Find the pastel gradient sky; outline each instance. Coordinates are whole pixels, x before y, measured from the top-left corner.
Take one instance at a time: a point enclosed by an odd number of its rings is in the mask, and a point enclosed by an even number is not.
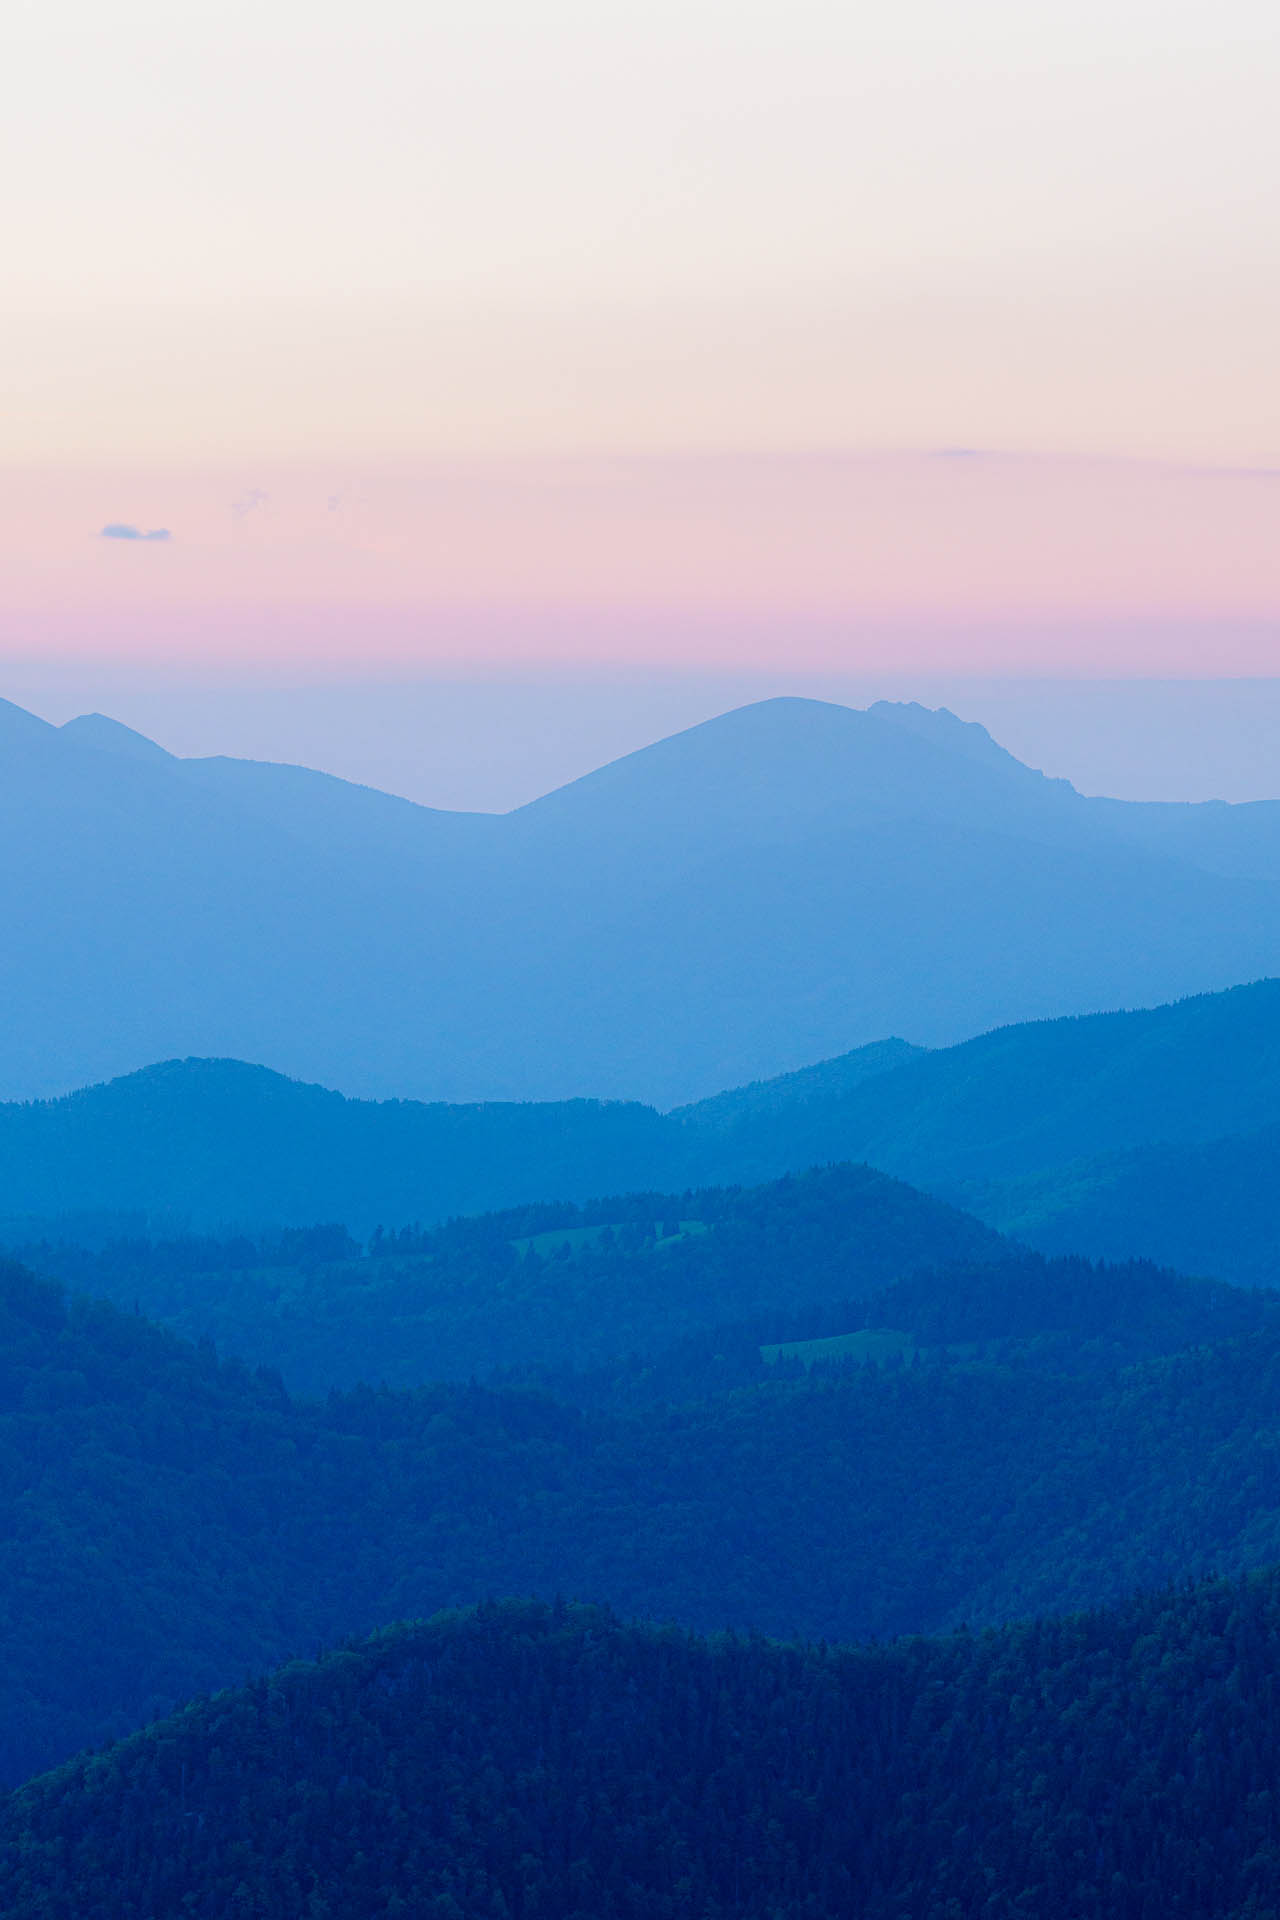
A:
[[[1273,0],[893,0],[644,0],[474,0],[448,7],[407,0],[116,0],[11,0],[0,61],[0,167],[6,180],[0,330],[0,664],[125,663],[230,675],[397,676],[567,667],[1270,676],[1280,664],[1280,16]],[[102,539],[107,524],[169,529],[169,540]]]

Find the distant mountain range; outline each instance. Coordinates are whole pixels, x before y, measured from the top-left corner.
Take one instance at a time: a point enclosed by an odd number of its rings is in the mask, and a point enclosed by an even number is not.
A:
[[[863,1161],[959,1205],[1046,1252],[1153,1258],[1180,1269],[1256,1284],[1275,1284],[1280,1265],[1280,981],[1267,981],[1150,1010],[1039,1022],[998,1030],[952,1048],[924,1051],[893,1040],[664,1114],[634,1101],[459,1105],[359,1101],[233,1061],[172,1061],[54,1101],[0,1106],[0,1237],[12,1245],[48,1237],[91,1243],[133,1234],[344,1223],[354,1234],[547,1201],[578,1202],[645,1190],[668,1197],[698,1186],[757,1183],[828,1162]]]
[[[251,1059],[361,1095],[460,1100],[629,1096],[667,1107],[896,1034],[938,1048],[1000,1023],[1157,1002],[1280,972],[1280,803],[1154,805],[1091,799],[1016,762],[979,727],[918,707],[880,704],[864,712],[800,699],[752,705],[642,750],[507,816],[443,813],[304,769],[223,759],[183,760],[100,715],[56,727],[0,702],[0,878],[7,918],[0,958],[0,1093],[40,1096],[176,1055]]]

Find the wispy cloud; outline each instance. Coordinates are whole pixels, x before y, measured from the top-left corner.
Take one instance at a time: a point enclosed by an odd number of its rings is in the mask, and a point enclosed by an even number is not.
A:
[[[148,542],[169,542],[173,536],[168,528],[143,529],[128,523],[108,523],[101,529],[100,536],[105,539]]]
[[[231,504],[231,513],[236,520],[242,520],[254,512],[270,498],[269,493],[263,489],[253,488],[246,490],[238,499]]]

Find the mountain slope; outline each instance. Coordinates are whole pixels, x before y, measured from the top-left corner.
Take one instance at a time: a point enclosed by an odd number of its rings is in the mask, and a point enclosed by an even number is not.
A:
[[[925,1051],[894,1037],[769,1080],[758,1081],[713,1095],[678,1114],[701,1135],[735,1131],[745,1122],[767,1122],[783,1113],[789,1116],[810,1105],[822,1108],[871,1078],[923,1056]]]
[[[1280,970],[1280,917],[1269,815],[1243,808],[1148,810],[1089,800],[1025,767],[953,716],[881,705],[864,713],[811,701],[779,699],[721,716],[503,817],[441,813],[302,769],[223,760],[177,760],[97,715],[54,729],[10,706],[0,707],[0,877],[15,929],[0,958],[0,990],[15,1014],[0,1036],[0,1092],[42,1094],[175,1055],[253,1058],[351,1091],[458,1099],[625,1095],[670,1104],[896,1034],[945,1045],[998,1022],[1150,1002]]]
[[[1183,1146],[1152,1146],[1074,1163],[1042,1173],[970,1189],[969,1200],[984,1218],[1049,1253],[1075,1249],[1095,1257],[1124,1259],[1140,1248],[1152,1258],[1194,1273],[1212,1274],[1242,1286],[1280,1287],[1280,1128],[1272,1127],[1248,1136]]]
[[[998,1029],[956,1047],[909,1058],[884,1074],[849,1082],[840,1059],[794,1077],[686,1108],[675,1116],[744,1177],[767,1177],[779,1163],[859,1158],[936,1189],[963,1191],[965,1182],[1010,1177],[1112,1150],[1165,1142],[1203,1142],[1280,1122],[1280,981],[1267,981],[1148,1010],[1081,1017]]]
[[[1260,1920],[1274,1910],[1280,1580],[1275,1575],[1131,1602],[1118,1612],[1047,1621],[1003,1633],[865,1650],[796,1648],[627,1626],[601,1610],[507,1604],[395,1630],[193,1706],[117,1747],[29,1784],[0,1814],[0,1898],[13,1920],[88,1913],[101,1920],[229,1914],[371,1916],[549,1915],[571,1920],[769,1920],[782,1913],[818,1920],[956,1920],[956,1916],[1092,1915],[1098,1920]]]

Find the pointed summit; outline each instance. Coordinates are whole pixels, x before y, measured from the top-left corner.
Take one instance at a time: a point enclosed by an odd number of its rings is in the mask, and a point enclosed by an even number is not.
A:
[[[74,744],[131,758],[158,761],[169,761],[175,757],[146,736],[107,716],[94,712],[79,716],[65,723],[59,731]]]

